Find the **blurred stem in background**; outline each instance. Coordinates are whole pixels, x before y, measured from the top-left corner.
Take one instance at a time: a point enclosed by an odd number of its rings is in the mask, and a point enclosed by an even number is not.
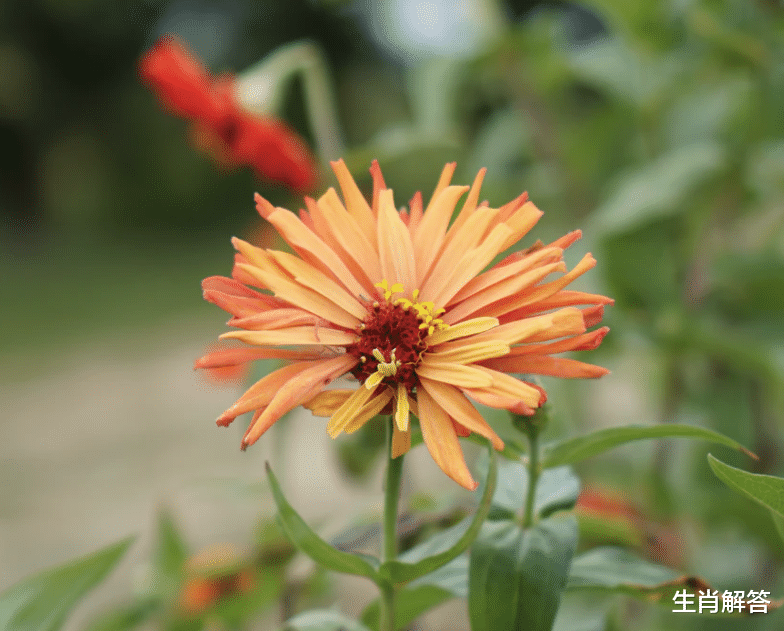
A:
[[[279,115],[283,108],[285,90],[297,75],[301,75],[304,91],[304,102],[316,146],[316,152],[323,164],[330,160],[340,159],[346,151],[337,111],[334,90],[322,49],[313,41],[300,41],[278,48],[270,55],[238,75],[236,90],[237,97],[244,107],[253,112],[260,114],[272,112]]]

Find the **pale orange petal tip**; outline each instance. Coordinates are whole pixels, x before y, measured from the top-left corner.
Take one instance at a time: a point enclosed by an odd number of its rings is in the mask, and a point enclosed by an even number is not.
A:
[[[267,200],[263,197],[257,192],[254,195],[254,200],[256,204],[256,208],[258,212],[264,219],[268,219],[271,214],[275,211],[275,207]]]

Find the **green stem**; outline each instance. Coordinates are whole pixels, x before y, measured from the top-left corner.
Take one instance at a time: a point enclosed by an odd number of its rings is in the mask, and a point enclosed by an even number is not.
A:
[[[398,505],[403,464],[403,456],[391,458],[393,429],[392,425],[394,421],[391,417],[387,423],[387,456],[388,460],[384,490],[384,515],[383,519],[381,559],[383,563],[395,560],[397,553],[397,527]],[[379,631],[394,631],[395,586],[390,583],[383,582],[381,586],[381,611]]]
[[[528,432],[530,451],[528,459],[528,466],[529,480],[526,498],[523,522],[523,527],[528,528],[532,526],[534,521],[534,508],[536,488],[540,473],[539,456],[539,440],[537,428],[531,427]]]
[[[381,587],[380,616],[379,623],[379,631],[395,631],[394,617],[395,601],[395,591],[394,586],[389,583],[383,583]]]
[[[320,47],[312,41],[299,41],[281,47],[239,75],[237,83],[238,97],[245,107],[260,114],[281,113],[285,94],[284,89],[296,75],[300,75],[303,83],[305,107],[316,145],[316,151],[322,161],[334,160],[342,156],[345,151],[337,110],[335,94],[326,60]]]

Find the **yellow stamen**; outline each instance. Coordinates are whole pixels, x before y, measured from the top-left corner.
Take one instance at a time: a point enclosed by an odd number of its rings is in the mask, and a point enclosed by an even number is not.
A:
[[[393,304],[400,306],[405,310],[412,308],[416,310],[417,316],[421,321],[419,329],[427,331],[428,335],[432,335],[436,331],[446,330],[450,326],[438,317],[446,311],[444,308],[436,308],[433,302],[429,301],[418,302],[420,292],[419,288],[412,291],[411,299],[401,297],[394,299]],[[388,280],[384,279],[374,285],[382,290],[385,300],[390,301],[393,295],[398,294],[403,292],[404,288],[401,283],[396,283],[390,286]],[[378,303],[374,302],[373,307],[378,306]]]
[[[400,283],[395,283],[390,287],[387,280],[385,278],[380,282],[373,285],[382,289],[383,291],[385,300],[389,301],[392,295],[403,292],[404,286]]]
[[[401,361],[396,359],[395,354],[396,349],[392,349],[389,362],[387,362],[382,352],[377,348],[372,351],[373,355],[378,362],[376,372],[369,376],[364,385],[369,389],[374,388],[385,378],[394,376],[401,364]]]

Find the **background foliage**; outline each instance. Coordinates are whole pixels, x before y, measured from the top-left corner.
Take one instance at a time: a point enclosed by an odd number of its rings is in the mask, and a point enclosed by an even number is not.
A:
[[[688,422],[721,431],[760,455],[755,464],[734,453],[721,453],[721,460],[756,473],[781,475],[784,411],[784,10],[776,1],[593,0],[571,3],[464,1],[452,12],[439,2],[212,2],[201,0],[119,3],[9,0],[0,7],[0,249],[4,295],[13,297],[0,312],[3,353],[10,363],[46,338],[50,350],[64,349],[102,328],[137,329],[196,309],[199,279],[228,266],[227,234],[254,231],[249,194],[257,189],[278,204],[299,207],[286,190],[254,181],[249,171],[223,172],[189,144],[184,122],[164,114],[136,78],[136,59],[163,33],[175,32],[192,46],[213,70],[241,70],[283,44],[308,37],[323,47],[333,75],[349,166],[361,178],[371,158],[378,158],[400,204],[420,188],[427,194],[445,160],[458,160],[457,181],[469,181],[480,166],[489,168],[483,193],[495,206],[526,190],[547,215],[532,237],[546,240],[580,226],[586,237],[574,249],[594,251],[600,263],[585,286],[617,299],[607,314],[612,332],[590,360],[614,369],[601,383],[546,384],[557,411],[551,434],[578,433],[622,422],[657,423]],[[719,589],[764,589],[782,595],[782,543],[767,512],[723,485],[705,463],[706,447],[660,442],[653,449],[627,448],[579,466],[585,495],[614,499],[580,517],[581,546],[625,542],[645,558],[702,576]],[[664,629],[773,629],[775,615],[737,620],[671,614],[668,607],[613,599],[607,628]],[[380,443],[363,434],[342,447],[349,471],[359,476]],[[283,116],[309,140],[301,86],[293,84]],[[152,611],[177,589],[159,586],[137,607]],[[162,545],[179,551],[171,522],[161,521]],[[41,335],[51,329],[51,304],[57,304],[57,337]]]

